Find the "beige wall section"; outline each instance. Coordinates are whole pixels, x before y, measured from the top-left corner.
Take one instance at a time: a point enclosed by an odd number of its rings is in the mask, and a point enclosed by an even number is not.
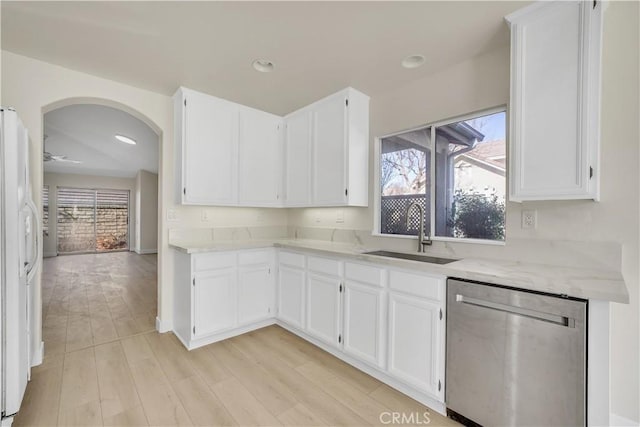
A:
[[[157,251],[158,221],[158,175],[141,169],[136,176],[135,197],[136,207],[135,226],[136,242],[135,251],[138,253],[153,253]]]
[[[489,251],[497,255],[510,252],[509,239],[536,239],[590,241],[596,246],[600,242],[618,241],[622,246],[622,272],[629,291],[630,305],[613,304],[611,315],[611,389],[612,412],[635,421],[639,420],[640,301],[638,264],[640,256],[638,248],[639,226],[639,153],[640,137],[638,131],[639,104],[638,69],[638,3],[613,1],[605,13],[603,73],[601,166],[601,201],[507,203],[507,244],[501,248],[458,243],[459,250],[471,256],[485,257]],[[442,72],[388,93],[372,97],[370,122],[372,138],[458,115],[507,103],[509,95],[509,52],[506,46],[501,50],[464,62]],[[293,209],[289,211],[289,226],[371,229],[373,225],[373,201],[368,208]],[[533,230],[522,230],[520,223],[522,209],[536,209],[538,214],[538,228]],[[410,251],[414,250],[415,240],[385,238],[376,239],[379,243]],[[335,223],[339,210],[343,211],[344,223]],[[372,166],[370,171],[371,189],[375,188]],[[437,251],[442,244],[435,243],[433,249]],[[373,164],[373,148],[370,164]]]
[[[136,208],[134,198],[136,190],[135,179],[72,174],[44,173],[43,180],[43,185],[49,185],[49,236],[45,236],[43,240],[43,250],[44,256],[55,256],[57,251],[57,241],[56,212],[57,204],[56,191],[57,187],[87,188],[96,189],[106,189],[129,190],[129,206],[130,210],[129,215],[129,247],[134,248],[136,244],[134,229],[132,221],[136,214]]]

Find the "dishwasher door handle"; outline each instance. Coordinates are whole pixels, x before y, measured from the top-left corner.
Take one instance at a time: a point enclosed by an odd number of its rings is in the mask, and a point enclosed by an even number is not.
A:
[[[566,327],[573,328],[575,327],[575,319],[564,316],[543,312],[510,305],[465,296],[460,294],[456,294],[456,302],[494,310],[508,313],[537,320],[555,324]]]

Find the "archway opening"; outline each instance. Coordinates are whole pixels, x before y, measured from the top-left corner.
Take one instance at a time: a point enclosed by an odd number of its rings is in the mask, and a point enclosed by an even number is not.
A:
[[[46,220],[43,242],[45,259],[42,284],[43,295],[51,294],[52,298],[43,298],[42,316],[43,338],[48,352],[67,352],[155,329],[160,287],[158,271],[160,191],[160,159],[162,135],[160,128],[144,115],[126,106],[113,101],[89,98],[72,98],[51,104],[43,108],[43,216]]]

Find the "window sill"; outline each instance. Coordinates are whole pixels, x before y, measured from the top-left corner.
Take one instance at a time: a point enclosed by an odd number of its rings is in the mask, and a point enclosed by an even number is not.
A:
[[[505,246],[506,242],[504,241],[499,241],[479,239],[454,238],[448,237],[432,237],[431,240],[435,242],[446,242],[466,244],[475,244],[495,246]],[[385,234],[373,231],[371,234],[374,237],[392,238],[399,239],[408,239],[417,240],[417,236]]]

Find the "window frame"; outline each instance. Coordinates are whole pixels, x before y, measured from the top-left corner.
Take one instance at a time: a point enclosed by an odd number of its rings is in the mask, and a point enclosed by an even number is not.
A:
[[[374,195],[373,199],[374,209],[372,236],[381,237],[417,240],[417,236],[411,235],[389,234],[380,232],[381,224],[381,194],[380,183],[381,149],[382,140],[389,137],[430,127],[432,145],[435,139],[436,128],[442,126],[483,116],[505,112],[505,150],[506,154],[505,171],[505,194],[508,194],[509,178],[509,111],[506,104],[479,110],[465,114],[436,121],[374,137]],[[436,150],[431,145],[430,149],[431,163],[432,167],[429,171],[430,184],[429,191],[432,196],[430,200],[430,224],[429,235],[432,241],[452,242],[489,245],[502,246],[506,244],[507,235],[506,231],[507,215],[506,203],[508,198],[505,196],[505,240],[497,240],[466,238],[455,237],[435,236],[435,196],[436,184],[435,180]]]

